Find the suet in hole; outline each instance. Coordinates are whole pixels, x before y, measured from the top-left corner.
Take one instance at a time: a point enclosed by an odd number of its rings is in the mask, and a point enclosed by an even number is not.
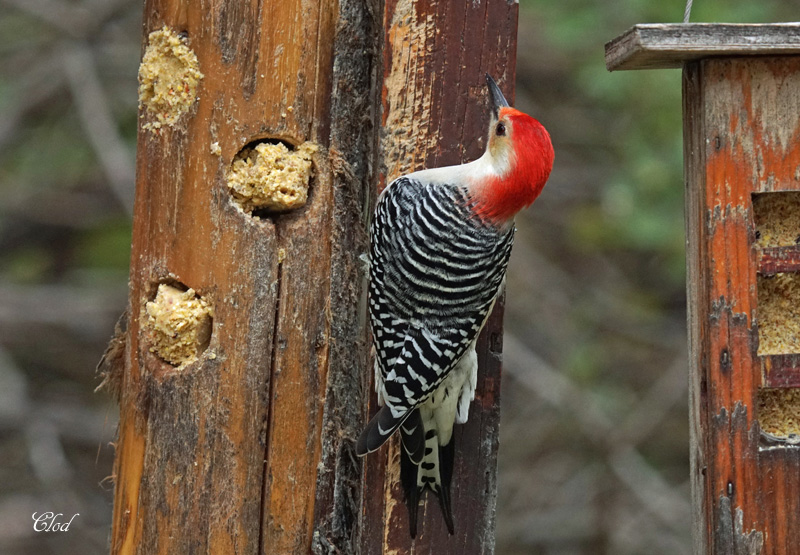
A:
[[[172,126],[197,100],[197,87],[203,75],[200,71],[197,57],[187,44],[188,40],[185,35],[176,33],[165,25],[162,29],[149,33],[148,43],[138,71],[139,87],[138,91],[140,107],[145,108],[147,119],[143,129],[158,130],[163,126]]]
[[[758,308],[757,315],[759,344],[758,349],[758,355],[794,354],[800,353],[800,274],[792,273],[778,273],[771,276],[758,275]]]
[[[800,389],[782,389],[758,388],[758,410],[757,415],[760,429],[765,439],[790,444],[800,444]]]
[[[191,289],[177,282],[159,283],[151,300],[145,303],[141,319],[145,336],[145,342],[150,351],[169,364],[180,369],[197,360],[210,344],[213,325],[213,307],[210,302]]]
[[[774,192],[758,193],[753,195],[753,211],[756,231],[755,236],[755,242],[757,246],[762,248],[795,246],[800,244],[800,190],[790,192]]]
[[[248,143],[234,158],[227,176],[227,184],[235,202],[243,211],[258,217],[265,217],[299,208],[305,205],[308,199],[310,182],[314,174],[314,156],[319,148],[315,143],[305,142],[297,146],[278,140],[263,139]]]

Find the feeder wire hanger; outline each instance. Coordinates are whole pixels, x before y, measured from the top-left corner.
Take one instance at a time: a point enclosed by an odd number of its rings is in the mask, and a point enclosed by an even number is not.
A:
[[[683,22],[685,24],[689,23],[693,0],[687,0],[686,6],[685,6]]]

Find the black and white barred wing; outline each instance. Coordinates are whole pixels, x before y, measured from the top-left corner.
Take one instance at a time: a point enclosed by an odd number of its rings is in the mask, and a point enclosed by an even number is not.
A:
[[[359,440],[357,451],[363,453],[377,449],[442,382],[475,340],[486,319],[503,282],[513,239],[513,230],[499,230],[474,216],[465,191],[457,186],[421,183],[413,179],[399,178],[380,197],[371,229],[371,252],[369,306],[376,358],[376,388],[384,407],[370,422]]]

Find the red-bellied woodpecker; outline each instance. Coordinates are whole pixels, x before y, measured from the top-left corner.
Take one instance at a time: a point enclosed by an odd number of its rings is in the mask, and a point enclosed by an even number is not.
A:
[[[425,487],[437,493],[448,529],[453,534],[450,488],[454,458],[453,425],[467,421],[469,404],[474,397],[477,380],[476,340],[503,285],[514,236],[513,216],[536,200],[550,174],[554,156],[549,134],[537,120],[509,106],[494,80],[486,76],[493,109],[487,147],[482,157],[468,164],[418,171],[394,180],[380,195],[371,227],[369,308],[373,337],[376,388],[382,408],[369,422],[356,443],[359,456],[378,449],[399,427],[401,431],[401,480],[408,504],[411,536],[416,536],[418,502]]]

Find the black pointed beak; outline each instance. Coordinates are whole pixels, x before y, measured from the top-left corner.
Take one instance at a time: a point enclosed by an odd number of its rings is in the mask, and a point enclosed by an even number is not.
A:
[[[495,119],[499,119],[499,112],[502,107],[509,107],[509,104],[496,83],[491,76],[487,72],[486,77],[487,85],[489,90],[489,94],[491,99],[492,109]]]

